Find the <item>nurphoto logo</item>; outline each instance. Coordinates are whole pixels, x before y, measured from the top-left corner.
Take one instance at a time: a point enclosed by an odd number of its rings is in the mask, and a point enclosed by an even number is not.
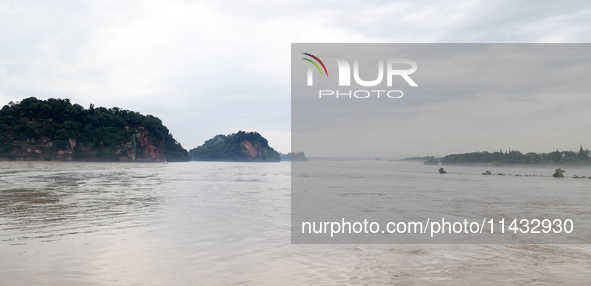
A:
[[[383,82],[385,73],[387,87],[391,87],[393,83],[393,77],[400,76],[409,86],[414,87],[418,86],[414,80],[409,76],[417,71],[417,65],[415,61],[407,59],[379,59],[377,63],[377,75],[375,79],[369,80],[361,79],[359,60],[353,59],[353,79],[357,85],[367,87],[373,87],[379,85]],[[384,94],[389,98],[401,98],[404,93],[400,90],[350,90],[347,92],[341,92],[338,90],[319,90],[319,98],[326,96],[347,96],[350,98],[368,98],[374,95],[378,98]],[[302,53],[310,58],[301,58],[309,62],[313,65],[307,68],[307,86],[314,86],[314,66],[318,72],[321,77],[328,76],[328,71],[324,63],[320,57],[307,53]],[[338,86],[351,86],[351,66],[348,60],[338,57],[321,57],[327,60],[334,60],[338,68]],[[406,65],[409,68],[399,68]]]
[[[311,57],[319,63],[321,64],[325,72],[327,77],[328,77],[328,72],[323,62],[317,57],[311,54],[307,53],[303,53],[303,54]],[[321,75],[322,76],[323,76],[322,71],[316,62],[306,58],[303,58],[303,60],[305,60],[311,63],[317,68]],[[309,84],[307,85],[311,85],[310,82],[312,80],[311,75],[312,77],[312,71],[311,66],[308,70],[308,78]]]

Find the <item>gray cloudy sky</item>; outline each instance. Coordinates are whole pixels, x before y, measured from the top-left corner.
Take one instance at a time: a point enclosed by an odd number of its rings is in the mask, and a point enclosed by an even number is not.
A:
[[[175,137],[188,149],[195,147],[217,134],[227,134],[241,130],[261,132],[279,152],[290,151],[290,43],[368,42],[417,43],[449,42],[591,42],[591,7],[588,1],[305,1],[66,1],[0,1],[0,105],[32,96],[40,99],[67,98],[86,107],[93,102],[96,106],[119,107],[157,116],[162,119]]]
[[[548,152],[558,148],[562,150],[578,150],[580,144],[591,147],[591,103],[589,73],[591,69],[591,44],[438,44],[294,44],[292,59],[292,147],[315,157],[394,157],[414,154],[439,155],[477,151],[496,151],[509,148],[526,152]],[[413,60],[419,68],[408,76],[419,85],[413,88],[399,76],[392,76],[392,86],[388,88],[385,74],[380,84],[370,87],[358,86],[353,79],[348,87],[338,84],[343,73],[352,79],[351,73],[340,71],[335,62],[326,55],[334,54],[350,62],[358,59],[360,78],[367,80],[376,80],[378,60],[403,58]],[[330,77],[321,76],[318,71],[312,73],[315,82],[309,87],[306,81],[308,68],[315,69],[310,63],[301,59],[304,51],[322,57]],[[388,98],[385,91],[400,90],[405,94],[402,98]],[[343,95],[357,90],[361,99],[346,95],[334,96],[337,91]],[[384,90],[379,98],[373,90]],[[408,65],[393,66],[405,70]],[[399,97],[400,93],[394,91],[393,97]],[[322,89],[325,95],[319,98]]]

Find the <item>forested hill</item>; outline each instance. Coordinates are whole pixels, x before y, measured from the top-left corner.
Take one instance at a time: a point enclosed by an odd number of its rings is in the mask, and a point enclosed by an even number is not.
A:
[[[109,108],[100,107],[96,108],[92,105],[87,109],[77,104],[72,104],[69,99],[55,99],[41,100],[31,97],[16,103],[11,102],[0,110],[0,159],[23,160],[63,160],[98,161],[188,161],[188,152],[173,137],[160,119],[151,115],[143,115],[137,112],[121,109],[117,107]]]
[[[218,135],[213,138],[208,140],[202,145],[196,148],[190,150],[189,154],[192,160],[201,161],[253,161],[276,162],[280,161],[280,156],[273,148],[268,145],[268,141],[257,132],[248,132],[240,131],[236,133],[228,135]]]

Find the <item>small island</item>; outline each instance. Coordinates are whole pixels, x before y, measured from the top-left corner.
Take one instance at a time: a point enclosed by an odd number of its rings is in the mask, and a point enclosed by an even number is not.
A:
[[[208,140],[202,145],[189,151],[190,159],[196,161],[229,161],[252,162],[279,162],[280,158],[279,154],[273,148],[268,145],[268,140],[256,132],[251,132],[239,131],[239,132],[227,135],[218,135]]]
[[[280,157],[282,161],[308,161],[308,159],[305,155],[304,152],[289,152],[291,153],[284,154],[280,154]]]

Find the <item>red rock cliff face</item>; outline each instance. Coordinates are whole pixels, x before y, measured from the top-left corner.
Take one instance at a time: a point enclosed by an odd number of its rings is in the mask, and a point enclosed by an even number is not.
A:
[[[256,158],[256,157],[261,155],[262,153],[262,146],[259,144],[254,145],[251,141],[247,140],[244,140],[242,144],[246,151],[248,158],[251,159]]]
[[[253,143],[249,140],[244,140],[241,144],[241,146],[243,150],[246,154],[249,160],[259,158],[264,154],[268,152],[267,148],[263,147],[261,144],[257,143]]]
[[[17,147],[10,151],[14,154],[13,158],[0,158],[0,160],[7,159],[29,161],[45,161],[49,160],[58,161],[71,161],[75,160],[88,161],[101,161],[105,160],[112,161],[156,161],[154,162],[166,161],[166,156],[162,146],[163,142],[156,142],[149,136],[149,132],[142,127],[134,129],[137,151],[134,155],[133,139],[130,137],[123,140],[114,150],[92,150],[89,147],[77,142],[76,138],[69,138],[66,148],[58,149],[54,148],[54,143],[48,138],[44,137],[37,140],[28,140],[16,143]],[[114,153],[110,160],[102,158],[96,153],[103,152]]]
[[[136,141],[138,152],[135,159],[138,160],[161,161],[166,161],[166,157],[162,148],[161,149],[162,143],[160,142],[154,142],[149,138],[148,133],[144,131],[145,132],[136,133]]]

